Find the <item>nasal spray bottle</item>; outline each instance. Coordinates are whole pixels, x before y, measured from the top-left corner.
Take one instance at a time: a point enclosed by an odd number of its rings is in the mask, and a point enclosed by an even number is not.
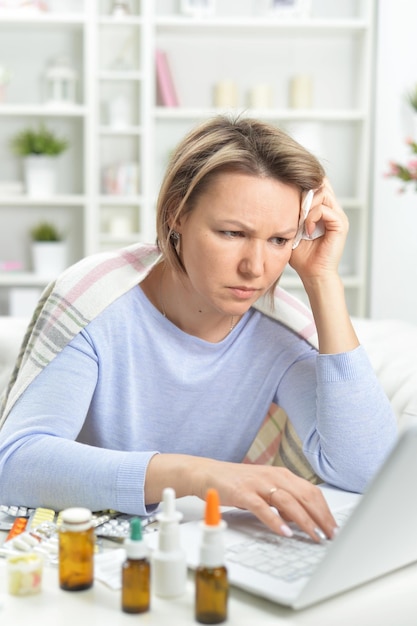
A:
[[[195,586],[195,619],[199,622],[205,624],[216,624],[227,620],[228,582],[227,571],[224,565],[224,557],[223,534],[226,524],[221,518],[218,492],[214,489],[209,489],[206,496],[205,520],[202,524],[202,539],[200,547],[200,564],[196,571]]]
[[[152,584],[153,590],[157,596],[164,597],[174,597],[182,595],[185,591],[187,570],[185,554],[180,545],[180,536],[179,523],[182,518],[182,514],[176,510],[175,505],[176,494],[172,488],[167,488],[163,490],[162,499],[162,511],[157,516],[159,525],[158,548],[152,553]]]
[[[122,610],[127,613],[142,613],[148,611],[150,607],[150,566],[147,547],[142,537],[142,528],[140,519],[137,517],[133,517],[130,523],[130,537],[125,540],[124,544],[126,552],[126,559],[122,567]]]

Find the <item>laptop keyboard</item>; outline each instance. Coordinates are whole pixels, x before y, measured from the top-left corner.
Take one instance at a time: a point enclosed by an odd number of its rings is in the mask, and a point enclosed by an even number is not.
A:
[[[330,542],[326,541],[319,543],[313,542],[306,534],[293,528],[295,534],[291,539],[275,535],[268,531],[263,532],[257,532],[255,536],[228,547],[226,551],[226,561],[240,564],[251,569],[288,582],[292,582],[300,578],[309,576],[323,557]],[[334,516],[339,526],[342,526],[352,509],[348,508],[337,512]]]

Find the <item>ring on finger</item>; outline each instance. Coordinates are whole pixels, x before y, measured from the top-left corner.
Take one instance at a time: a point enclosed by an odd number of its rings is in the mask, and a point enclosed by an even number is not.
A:
[[[269,491],[268,493],[268,497],[267,499],[269,506],[272,506],[272,498],[273,494],[277,491],[277,488],[276,487],[272,487]]]

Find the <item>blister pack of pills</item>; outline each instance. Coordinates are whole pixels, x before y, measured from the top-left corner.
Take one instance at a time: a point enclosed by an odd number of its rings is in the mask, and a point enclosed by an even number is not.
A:
[[[1,555],[6,556],[15,555],[21,553],[34,553],[41,554],[43,557],[51,562],[57,562],[58,557],[57,516],[55,511],[46,508],[30,509],[25,509],[25,507],[6,507],[2,506],[0,511],[5,515],[10,516],[13,522],[5,541],[0,551]]]
[[[130,530],[130,521],[133,516],[125,514],[119,514],[99,525],[97,525],[95,532],[97,536],[115,541],[123,542],[129,536]],[[146,532],[150,532],[155,529],[156,516],[152,515],[145,518],[141,518],[142,524],[142,529]]]
[[[35,508],[29,508],[24,506],[8,505],[0,505],[0,512],[10,516],[11,517],[28,517],[34,512]]]
[[[51,509],[41,507],[34,509],[23,507],[1,505],[0,510],[4,515],[1,529],[9,531],[8,535],[0,551],[0,556],[12,552],[26,552],[30,551],[39,552],[53,561],[57,559],[58,549],[58,531],[61,521],[61,514]],[[131,515],[121,513],[111,510],[94,512],[93,517],[93,525],[97,538],[103,538],[122,543],[129,536]],[[142,518],[142,527],[145,532],[150,532],[156,528],[156,515]],[[10,518],[5,520],[4,516]]]

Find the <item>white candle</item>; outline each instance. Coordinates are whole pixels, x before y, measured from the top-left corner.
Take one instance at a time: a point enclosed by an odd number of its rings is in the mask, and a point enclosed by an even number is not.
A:
[[[222,80],[214,85],[214,107],[237,107],[238,101],[238,91],[236,83],[232,81],[228,80]]]
[[[297,109],[302,108],[311,108],[313,99],[313,86],[311,77],[308,75],[295,75],[290,82],[290,106]]]
[[[252,108],[271,108],[273,99],[271,85],[264,83],[253,86],[249,93],[249,106]]]
[[[127,216],[115,215],[109,219],[109,234],[116,237],[121,237],[130,235],[132,231],[131,219]]]

